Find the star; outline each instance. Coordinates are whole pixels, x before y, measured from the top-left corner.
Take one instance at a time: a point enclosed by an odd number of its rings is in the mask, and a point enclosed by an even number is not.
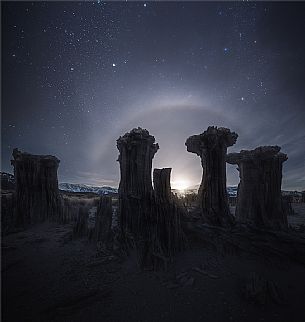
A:
[[[114,63],[112,63],[112,67],[116,67],[116,64]]]

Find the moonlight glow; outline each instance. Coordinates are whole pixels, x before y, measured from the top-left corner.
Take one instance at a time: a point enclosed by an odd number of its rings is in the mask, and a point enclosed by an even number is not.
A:
[[[198,157],[187,152],[184,143],[190,135],[202,133],[210,125],[227,127],[239,134],[238,142],[227,152],[236,152],[242,149],[252,149],[260,145],[280,145],[289,158],[283,169],[283,189],[305,189],[305,140],[305,93],[303,89],[305,81],[305,45],[302,38],[304,27],[304,3],[296,3],[288,7],[286,3],[258,2],[152,1],[148,3],[137,1],[49,1],[19,2],[3,1],[2,46],[2,94],[2,171],[12,172],[10,161],[13,148],[17,147],[34,154],[52,154],[60,158],[59,181],[118,187],[120,180],[116,140],[134,127],[146,128],[155,138],[160,147],[153,160],[153,168],[172,167],[173,188],[183,189],[201,183],[202,168]],[[240,180],[235,166],[227,166],[227,185],[237,185]]]
[[[176,189],[180,191],[184,191],[185,189],[189,188],[191,184],[189,180],[185,179],[179,179],[175,181],[172,181],[171,183],[171,187],[174,189]]]

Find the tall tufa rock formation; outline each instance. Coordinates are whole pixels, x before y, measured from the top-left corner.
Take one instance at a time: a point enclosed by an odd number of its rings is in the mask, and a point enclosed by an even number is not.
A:
[[[282,164],[288,159],[286,154],[280,153],[280,146],[262,146],[252,150],[241,150],[240,153],[232,153],[227,155],[227,162],[231,164],[237,164],[240,177],[240,181],[238,189],[238,197],[236,211],[236,218],[239,222],[249,224],[258,227],[264,227],[274,229],[283,229],[287,228],[287,215],[284,210],[281,194],[282,170]]]
[[[230,225],[233,221],[233,217],[230,213],[228,203],[226,187],[226,159],[227,147],[234,145],[236,142],[238,135],[226,128],[210,126],[208,129],[201,134],[192,136],[187,139],[185,144],[188,152],[196,153],[200,157],[203,170],[202,182],[198,192],[198,197],[200,204],[203,217],[206,222],[210,224],[223,226]]]
[[[159,147],[155,142],[155,138],[145,129],[137,128],[124,135],[117,140],[117,146],[120,153],[118,161],[120,162],[121,179],[119,187],[119,219],[121,234],[127,245],[131,245],[136,247],[140,266],[157,268],[161,265],[166,265],[173,255],[179,248],[182,242],[182,232],[179,214],[177,206],[173,202],[171,197],[170,182],[170,173],[171,169],[156,169],[154,172],[154,182],[155,190],[153,190],[151,177],[152,165],[152,160]]]
[[[60,161],[54,156],[48,155],[34,155],[22,152],[17,149],[13,149],[13,159],[11,162],[14,167],[16,211],[16,224],[23,226],[34,223],[43,221],[47,219],[56,219],[60,212],[60,199],[58,185],[57,172],[58,166]]]
[[[155,138],[146,130],[141,128],[135,128],[117,140],[117,147],[120,153],[118,160],[120,164],[120,169],[121,177],[119,187],[119,220],[121,229],[123,234],[127,232],[134,233],[138,233],[144,229],[144,227],[140,227],[143,223],[142,217],[147,215],[147,212],[150,211],[151,207],[153,192],[151,176],[152,168],[152,160],[159,147],[155,142]]]

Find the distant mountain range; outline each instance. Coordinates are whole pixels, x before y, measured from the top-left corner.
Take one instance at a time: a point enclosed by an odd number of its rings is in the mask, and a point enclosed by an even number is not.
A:
[[[63,191],[72,192],[90,193],[95,193],[101,195],[114,194],[118,194],[118,189],[113,187],[105,186],[94,186],[83,184],[63,183],[59,183],[59,189]],[[10,189],[8,190],[14,189],[14,177],[12,174],[1,172],[1,185],[2,189]],[[182,192],[176,189],[171,189],[175,193],[182,194],[197,193],[200,185],[194,185],[186,189]],[[228,186],[227,189],[228,194],[233,197],[237,195],[237,186]]]
[[[118,189],[113,187],[105,186],[94,186],[82,184],[63,183],[59,183],[59,189],[63,191],[72,192],[81,192],[85,193],[89,192],[99,194],[99,195],[116,194],[118,193]],[[14,190],[15,181],[14,179],[14,175],[4,172],[0,172],[1,182],[1,190]],[[175,193],[184,195],[191,193],[197,193],[200,185],[193,185],[183,191],[183,192],[176,189],[171,189]],[[237,192],[238,186],[227,186],[227,192],[230,197],[237,197]],[[296,191],[284,191],[283,189],[282,194],[285,196],[301,196],[303,193]]]
[[[101,195],[113,194],[117,194],[118,193],[118,189],[107,186],[103,186],[101,187],[97,186],[93,186],[82,184],[61,183],[60,183],[59,185],[59,189],[64,191],[73,192],[90,192],[95,193]]]

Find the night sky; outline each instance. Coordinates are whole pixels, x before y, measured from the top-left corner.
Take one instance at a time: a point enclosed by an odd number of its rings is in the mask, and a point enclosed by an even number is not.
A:
[[[202,133],[210,125],[224,126],[240,134],[236,144],[228,149],[230,153],[263,145],[280,145],[290,159],[284,164],[283,189],[305,189],[305,3],[169,2],[97,2],[2,2],[2,171],[12,172],[10,161],[13,147],[35,154],[54,154],[60,159],[59,182],[65,182],[117,186],[120,178],[116,139],[138,125],[149,130],[161,147],[153,161],[153,167],[172,167],[173,188],[181,182],[194,185],[200,182],[202,170],[199,157],[186,151],[185,141],[190,135]],[[228,185],[238,184],[238,173],[234,166],[228,166]]]

